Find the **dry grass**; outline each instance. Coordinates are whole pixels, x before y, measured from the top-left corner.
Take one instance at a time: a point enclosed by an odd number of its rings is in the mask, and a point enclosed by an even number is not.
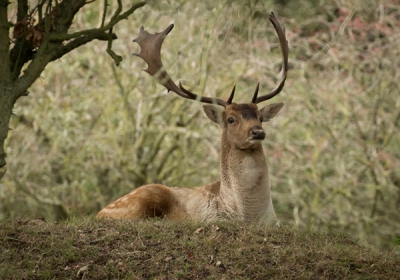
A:
[[[185,223],[175,223],[164,220],[133,222],[109,221],[96,221],[91,218],[79,218],[60,223],[53,223],[38,219],[33,220],[3,221],[0,226],[0,279],[202,279],[312,279],[396,279],[400,273],[400,256],[390,253],[384,253],[365,248],[345,234],[321,233],[294,229],[288,226],[271,229],[251,227],[242,224],[228,223],[205,224],[189,222]]]
[[[290,69],[285,89],[274,101],[285,101],[285,106],[276,118],[265,126],[267,137],[264,145],[270,170],[274,204],[279,218],[289,224],[328,232],[345,231],[363,245],[393,251],[395,239],[400,235],[400,94],[400,54],[399,43],[400,25],[398,1],[350,1],[338,0],[308,1],[284,1],[287,5],[273,5],[274,1],[219,1],[153,1],[116,28],[119,38],[114,44],[115,51],[125,59],[117,69],[105,52],[105,44],[94,42],[49,65],[43,75],[30,90],[30,96],[19,100],[14,109],[15,116],[6,146],[8,171],[0,184],[0,218],[15,220],[22,217],[31,218],[44,217],[48,220],[62,220],[76,213],[80,215],[92,215],[116,198],[145,183],[161,183],[172,186],[196,186],[218,180],[219,130],[204,117],[199,103],[186,101],[167,93],[140,69],[144,66],[140,59],[131,55],[138,49],[132,42],[142,24],[152,32],[161,30],[174,21],[175,27],[166,40],[162,55],[166,67],[174,79],[182,79],[184,84],[197,93],[224,98],[229,94],[233,84],[237,84],[237,102],[247,101],[259,80],[263,93],[276,85],[281,60],[276,37],[267,15],[274,10],[286,28],[290,49]],[[74,29],[79,30],[96,25],[101,13],[95,3],[87,6],[76,18]]]

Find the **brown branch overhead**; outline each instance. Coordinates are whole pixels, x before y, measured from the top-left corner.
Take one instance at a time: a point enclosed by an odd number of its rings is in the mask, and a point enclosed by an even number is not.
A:
[[[37,50],[24,38],[16,40],[16,43],[10,54],[12,62],[11,71],[13,74],[13,80],[17,80],[15,93],[19,96],[38,78],[48,63],[57,59],[76,48],[96,39],[106,41],[110,38],[107,32],[116,24],[121,20],[125,19],[137,9],[146,4],[143,2],[133,4],[130,8],[121,14],[121,5],[114,13],[110,21],[104,26],[97,28],[82,31],[71,34],[67,33],[71,25],[75,15],[84,5],[88,4],[87,0],[65,0],[57,4],[55,8],[48,7],[46,11],[46,16],[34,27],[40,30],[48,30],[44,33],[44,39]],[[32,61],[24,73],[20,78],[20,73],[23,66],[32,59]],[[111,34],[111,39],[117,39],[116,34]],[[114,60],[118,55],[112,55]],[[111,50],[106,50],[109,54]],[[64,42],[70,40],[65,44]]]
[[[44,32],[46,23],[51,21],[53,16],[56,29],[52,32],[67,32],[71,25],[75,14],[86,4],[86,0],[65,0],[57,5],[59,12],[54,15],[53,13],[48,14],[39,21],[35,28]],[[33,59],[36,53],[35,46],[31,44],[26,40],[24,34],[21,37],[17,38],[14,46],[10,52],[10,61],[11,59],[10,71],[12,74],[12,80],[16,80],[20,75],[22,67],[28,62]],[[25,0],[19,0],[18,5],[18,19],[20,21],[28,17],[28,9],[21,9],[19,6],[21,4],[25,6]],[[41,11],[44,2],[40,2],[37,8]],[[53,45],[53,49],[62,44],[59,41],[59,45]],[[37,77],[39,75],[33,75]]]
[[[73,44],[67,43],[68,47],[63,46],[61,51],[56,51],[55,57],[49,61],[51,61],[60,57],[65,54],[67,49],[72,46],[80,46],[88,42],[88,38],[103,40],[103,33],[107,31],[121,20],[125,19],[137,9],[143,6],[146,2],[142,2],[132,5],[132,7],[119,16],[116,12],[122,12],[119,8],[113,15],[113,19],[106,25],[104,27],[91,29],[78,32],[71,34],[66,34],[69,29],[75,14],[87,3],[83,0],[65,0],[58,4],[54,20],[55,29],[45,38],[52,42],[52,49],[62,46],[61,43],[66,40],[76,39],[82,37],[83,39]],[[13,79],[17,79],[24,64],[33,59],[35,52],[33,46],[31,46],[24,40],[17,40],[15,47],[11,51],[12,62],[11,70],[13,74]],[[43,31],[45,27],[45,22],[49,21],[53,14],[49,14],[36,26]],[[116,39],[115,34],[111,38]],[[91,35],[96,33],[96,36]]]
[[[65,0],[58,4],[54,20],[54,24],[56,29],[55,32],[60,33],[64,33],[68,32],[69,29],[75,16],[82,7],[86,5],[86,0]],[[47,14],[42,24],[43,24],[43,26],[47,19],[48,18],[54,16],[51,14]]]
[[[61,41],[70,40],[81,36],[84,35],[90,34],[91,32],[100,31],[105,32],[107,31],[120,21],[127,18],[130,15],[137,9],[145,5],[147,3],[145,2],[138,2],[140,3],[133,4],[132,7],[122,14],[118,16],[113,15],[113,17],[108,24],[99,28],[95,28],[81,31],[69,34],[65,34],[51,33],[49,39],[52,41]]]
[[[93,32],[93,33],[81,37],[71,41],[65,45],[50,43],[46,44],[48,50],[39,49],[35,57],[29,65],[25,72],[16,82],[15,91],[19,96],[24,93],[29,86],[38,78],[48,63],[55,60],[60,58],[74,49],[79,47],[95,39],[107,41],[109,37],[108,33],[100,32]],[[113,38],[117,38],[115,34],[113,34]]]
[[[94,33],[82,36],[71,41],[65,45],[61,47],[60,47],[53,52],[53,55],[51,61],[57,60],[74,49],[75,49],[95,39],[103,41],[108,41],[110,35],[104,32],[94,32]],[[117,36],[114,34],[112,34],[112,39],[117,39]]]

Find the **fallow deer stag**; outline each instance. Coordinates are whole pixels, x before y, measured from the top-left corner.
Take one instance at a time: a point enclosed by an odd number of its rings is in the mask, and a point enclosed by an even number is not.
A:
[[[256,104],[272,98],[281,91],[285,83],[288,67],[288,44],[285,36],[285,32],[275,15],[271,13],[269,18],[278,34],[282,55],[282,65],[281,79],[277,87],[265,95],[258,96],[258,83],[251,103],[232,103],[235,87],[234,87],[228,100],[199,96],[187,90],[180,84],[176,85],[163,68],[160,52],[162,43],[167,35],[173,28],[173,23],[161,33],[150,34],[141,27],[139,36],[132,41],[139,43],[141,51],[135,55],[140,57],[148,64],[148,68],[143,70],[151,75],[169,91],[172,91],[184,98],[195,100],[208,104],[203,106],[205,114],[222,128],[222,133],[220,155],[220,164],[221,180],[208,185],[192,188],[167,187],[159,184],[150,184],[139,187],[107,206],[98,213],[97,217],[107,217],[119,219],[130,219],[134,220],[155,217],[163,217],[173,220],[181,220],[188,219],[205,221],[226,220],[236,220],[261,224],[275,224],[277,220],[272,201],[267,164],[261,143],[265,137],[265,133],[262,127],[262,122],[267,122],[273,118],[283,106],[281,102],[268,105],[260,110]]]

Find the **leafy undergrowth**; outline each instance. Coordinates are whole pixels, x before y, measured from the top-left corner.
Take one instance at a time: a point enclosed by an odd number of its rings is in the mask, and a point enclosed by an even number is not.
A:
[[[284,226],[280,228],[259,228],[236,223],[226,223],[206,224],[190,222],[178,223],[163,220],[134,222],[109,221],[98,221],[91,218],[79,218],[60,223],[52,223],[41,220],[0,221],[0,279],[196,279],[269,279],[273,278],[318,279],[353,278],[360,279],[396,279],[400,273],[400,256],[390,253],[384,253],[368,249],[359,245],[349,237],[343,234],[329,234],[305,231]]]

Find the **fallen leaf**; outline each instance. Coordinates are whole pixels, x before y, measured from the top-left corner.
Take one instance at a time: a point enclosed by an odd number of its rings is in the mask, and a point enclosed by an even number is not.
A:
[[[195,259],[195,255],[192,253],[188,253],[187,256],[189,259]]]

